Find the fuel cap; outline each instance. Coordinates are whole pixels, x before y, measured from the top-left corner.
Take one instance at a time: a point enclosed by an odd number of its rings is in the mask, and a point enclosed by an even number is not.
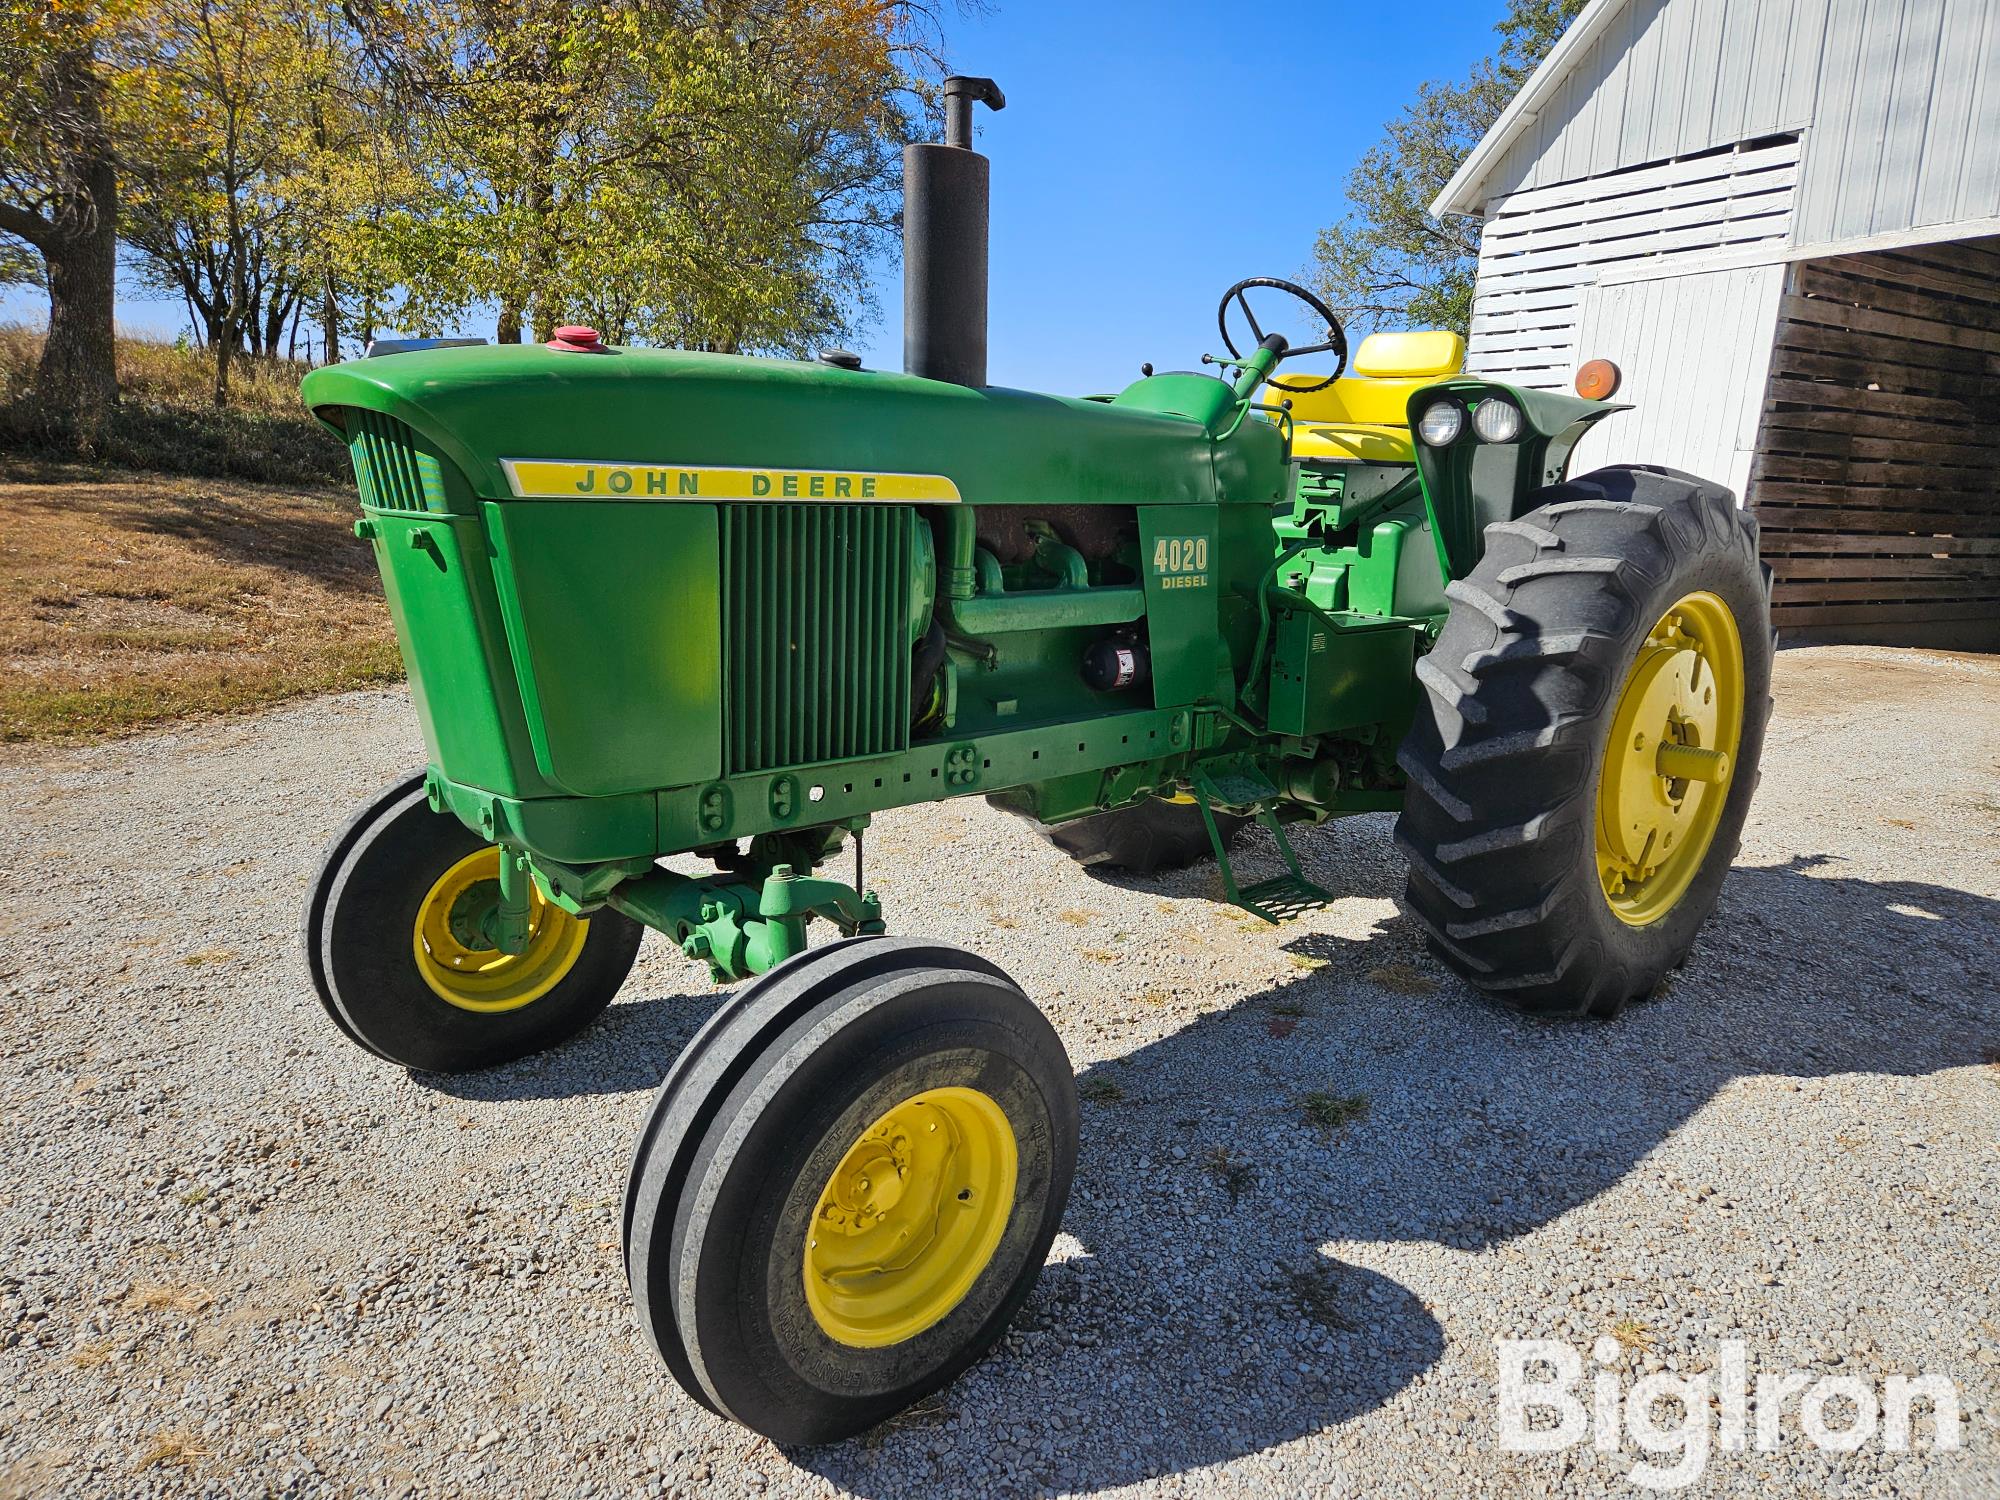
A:
[[[827,365],[848,370],[859,370],[862,366],[861,356],[851,351],[840,348],[830,348],[819,352],[817,356],[818,361]]]
[[[582,325],[567,325],[556,328],[552,339],[544,346],[551,349],[572,352],[607,352],[595,328]]]

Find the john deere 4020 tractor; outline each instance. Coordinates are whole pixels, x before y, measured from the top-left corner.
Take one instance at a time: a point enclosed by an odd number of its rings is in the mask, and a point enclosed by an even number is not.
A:
[[[1460,375],[1462,343],[1449,333],[1375,334],[1349,355],[1335,316],[1301,287],[1258,278],[1224,295],[1221,353],[1086,400],[993,387],[985,381],[986,158],[970,149],[972,103],[1004,103],[987,79],[948,81],[945,141],[906,152],[906,374],[873,370],[836,350],[811,363],[608,346],[572,327],[545,346],[410,351],[315,371],[304,399],[348,443],[430,762],[363,809],[330,849],[305,920],[310,967],[329,1016],[361,1047],[416,1070],[487,1068],[563,1041],[610,1002],[649,927],[738,990],[674,1062],[643,1129],[624,1204],[626,1267],[646,1336],[696,1401],[782,1441],[820,1441],[861,1430],[948,1381],[996,1341],[1035,1281],[1063,1212],[1079,1140],[1073,1072],[1054,1030],[1003,971],[970,951],[895,938],[860,873],[862,834],[878,811],[977,795],[1039,822],[1076,855],[1150,866],[1212,850],[1232,901],[1274,921],[1328,900],[1300,871],[1287,831],[1362,810],[1397,810],[1411,908],[1441,959],[1481,991],[1536,1014],[1610,1016],[1685,959],[1739,844],[1765,728],[1772,639],[1753,525],[1723,488],[1663,469],[1624,466],[1567,478],[1574,444],[1616,405]],[[1229,836],[1254,819],[1286,872],[1239,886]],[[1311,315],[1304,347],[1263,326],[1281,295]],[[663,868],[677,854],[713,864],[703,876]],[[1607,396],[1616,373],[1595,368],[1583,387]],[[855,881],[831,858],[851,840]]]

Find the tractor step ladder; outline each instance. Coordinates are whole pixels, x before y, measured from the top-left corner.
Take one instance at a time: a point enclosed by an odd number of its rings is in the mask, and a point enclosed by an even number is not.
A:
[[[1218,862],[1228,901],[1274,925],[1333,903],[1333,895],[1306,878],[1285,832],[1272,811],[1278,795],[1276,787],[1260,776],[1224,773],[1213,777],[1197,770],[1190,781]],[[1253,808],[1256,821],[1270,832],[1286,864],[1286,873],[1240,888],[1213,814],[1213,805]]]

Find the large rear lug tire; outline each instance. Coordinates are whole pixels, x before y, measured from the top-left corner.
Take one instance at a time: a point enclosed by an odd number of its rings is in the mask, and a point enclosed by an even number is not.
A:
[[[642,1328],[675,1379],[696,1401],[781,1443],[821,1443],[863,1431],[948,1383],[995,1344],[1032,1288],[1060,1221],[1074,1171],[1079,1126],[1072,1068],[1050,1024],[999,970],[966,951],[911,940],[857,937],[813,950],[759,978],[726,1003],[674,1062],[640,1136],[625,1195],[625,1263]]]
[[[1612,1016],[1685,961],[1735,856],[1755,786],[1770,703],[1769,571],[1758,559],[1756,525],[1724,488],[1667,469],[1620,465],[1545,490],[1521,519],[1487,527],[1485,553],[1472,573],[1448,588],[1452,611],[1434,649],[1417,665],[1424,695],[1398,759],[1410,782],[1395,836],[1409,863],[1408,903],[1440,958],[1476,987],[1527,1013]]]

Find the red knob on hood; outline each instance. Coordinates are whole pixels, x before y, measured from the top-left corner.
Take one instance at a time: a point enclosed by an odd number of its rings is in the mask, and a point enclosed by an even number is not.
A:
[[[557,328],[552,339],[544,346],[552,349],[573,352],[605,352],[606,347],[601,343],[598,331],[592,327],[580,325],[566,325]]]

